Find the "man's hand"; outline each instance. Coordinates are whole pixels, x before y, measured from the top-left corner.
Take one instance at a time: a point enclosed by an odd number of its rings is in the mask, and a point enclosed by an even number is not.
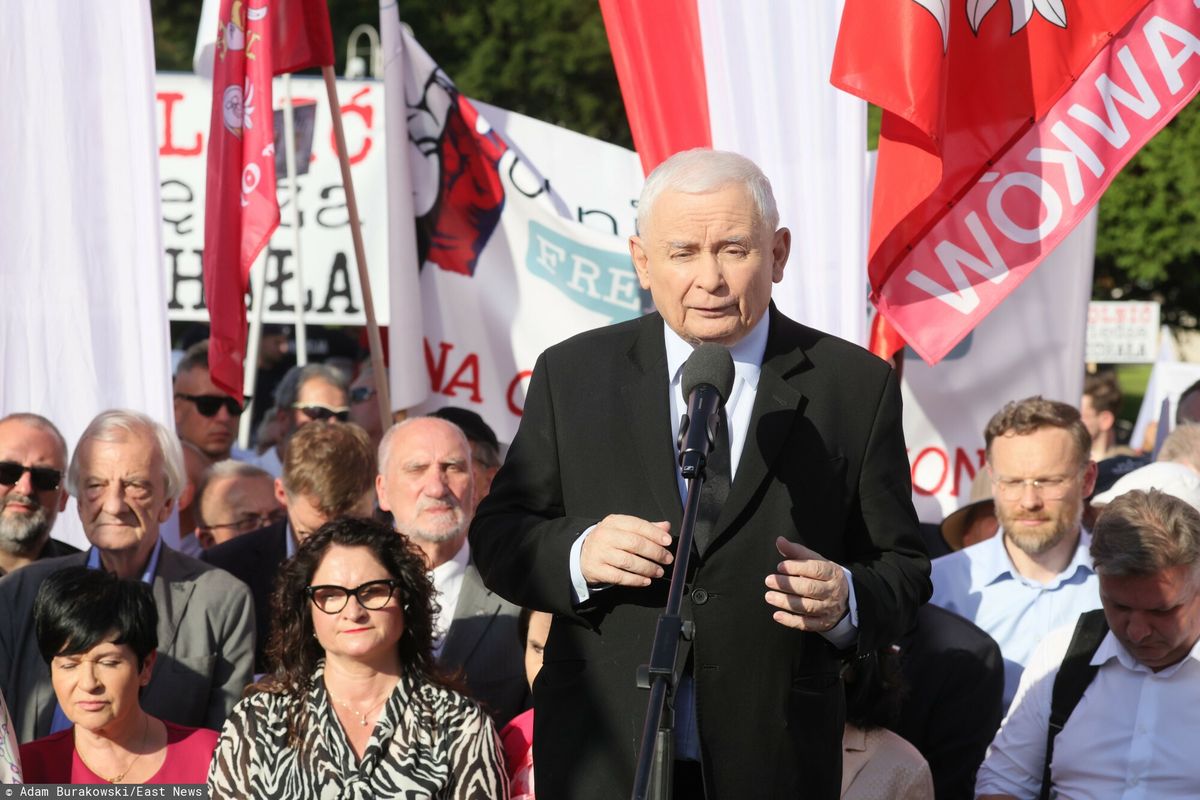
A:
[[[779,563],[776,573],[766,577],[765,582],[770,591],[765,594],[766,603],[780,609],[773,614],[774,620],[786,626],[805,631],[822,632],[832,629],[849,610],[849,585],[842,567],[801,545],[777,536],[776,544],[778,551],[786,559]]]
[[[580,569],[589,587],[603,584],[641,587],[649,585],[652,579],[662,577],[664,573],[663,566],[671,563],[673,556],[666,548],[671,542],[669,522],[663,521],[653,523],[628,515],[608,515],[585,538],[580,554]]]

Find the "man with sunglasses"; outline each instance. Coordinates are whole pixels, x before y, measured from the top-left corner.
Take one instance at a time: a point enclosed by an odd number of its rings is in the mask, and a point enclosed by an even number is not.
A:
[[[997,641],[1005,662],[1004,708],[1012,701],[1023,669],[1037,644],[1055,629],[1100,606],[1099,585],[1088,550],[1090,538],[1081,526],[1085,500],[1093,491],[1098,468],[1090,456],[1091,438],[1077,408],[1037,396],[1006,404],[989,422],[985,430],[986,454],[1000,531],[996,536],[932,561],[933,603],[969,619]]]
[[[77,548],[49,537],[59,512],[66,508],[67,494],[63,480],[67,457],[67,446],[60,432],[48,419],[33,413],[16,413],[0,419],[0,577],[37,560],[78,552]]]
[[[202,342],[189,349],[177,367],[173,383],[175,427],[180,439],[197,447],[213,462],[230,458],[234,447],[242,408],[238,401],[221,390],[212,382],[209,370],[207,342]]]
[[[323,364],[310,364],[294,367],[285,374],[275,392],[275,412],[278,422],[279,438],[276,445],[251,461],[278,478],[283,473],[283,456],[289,439],[297,430],[311,422],[329,422],[344,423],[350,420],[347,381],[340,371]]]

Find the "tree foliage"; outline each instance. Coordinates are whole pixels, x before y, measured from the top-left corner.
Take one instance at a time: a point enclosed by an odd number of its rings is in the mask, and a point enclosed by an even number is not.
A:
[[[1132,159],[1101,199],[1096,252],[1096,275],[1095,294],[1098,299],[1157,299],[1164,303],[1164,314],[1169,322],[1194,326],[1200,314],[1200,105],[1191,103]]]
[[[401,19],[413,30],[415,37],[466,95],[626,147],[633,146],[598,4],[576,0],[400,0]],[[159,70],[190,71],[200,11],[198,3],[181,3],[176,0],[151,0]],[[379,0],[331,0],[330,8],[337,69],[342,70],[349,33],[361,23],[379,27]]]

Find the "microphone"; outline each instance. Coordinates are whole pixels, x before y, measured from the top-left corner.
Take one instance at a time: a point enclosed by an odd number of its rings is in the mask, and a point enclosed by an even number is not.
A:
[[[687,412],[681,419],[678,445],[681,474],[686,480],[700,477],[715,439],[721,409],[725,404],[732,389],[735,373],[732,357],[726,347],[709,342],[696,347],[683,366],[681,385],[688,402]]]

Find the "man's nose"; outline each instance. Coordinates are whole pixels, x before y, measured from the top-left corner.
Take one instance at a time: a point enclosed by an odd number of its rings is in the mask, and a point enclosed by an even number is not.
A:
[[[124,512],[127,507],[124,497],[124,492],[123,487],[120,481],[111,481],[104,487],[103,492],[100,498],[100,507],[107,513],[115,516]]]
[[[724,285],[723,271],[718,253],[704,252],[697,259],[696,270],[694,274],[694,283],[707,292],[715,293]]]
[[[32,472],[26,469],[19,477],[14,487],[14,491],[18,494],[28,497],[36,496],[32,480]]]
[[[1152,634],[1152,629],[1143,615],[1135,612],[1129,615],[1129,619],[1126,625],[1126,635],[1129,640],[1135,643],[1139,643],[1147,639]]]

